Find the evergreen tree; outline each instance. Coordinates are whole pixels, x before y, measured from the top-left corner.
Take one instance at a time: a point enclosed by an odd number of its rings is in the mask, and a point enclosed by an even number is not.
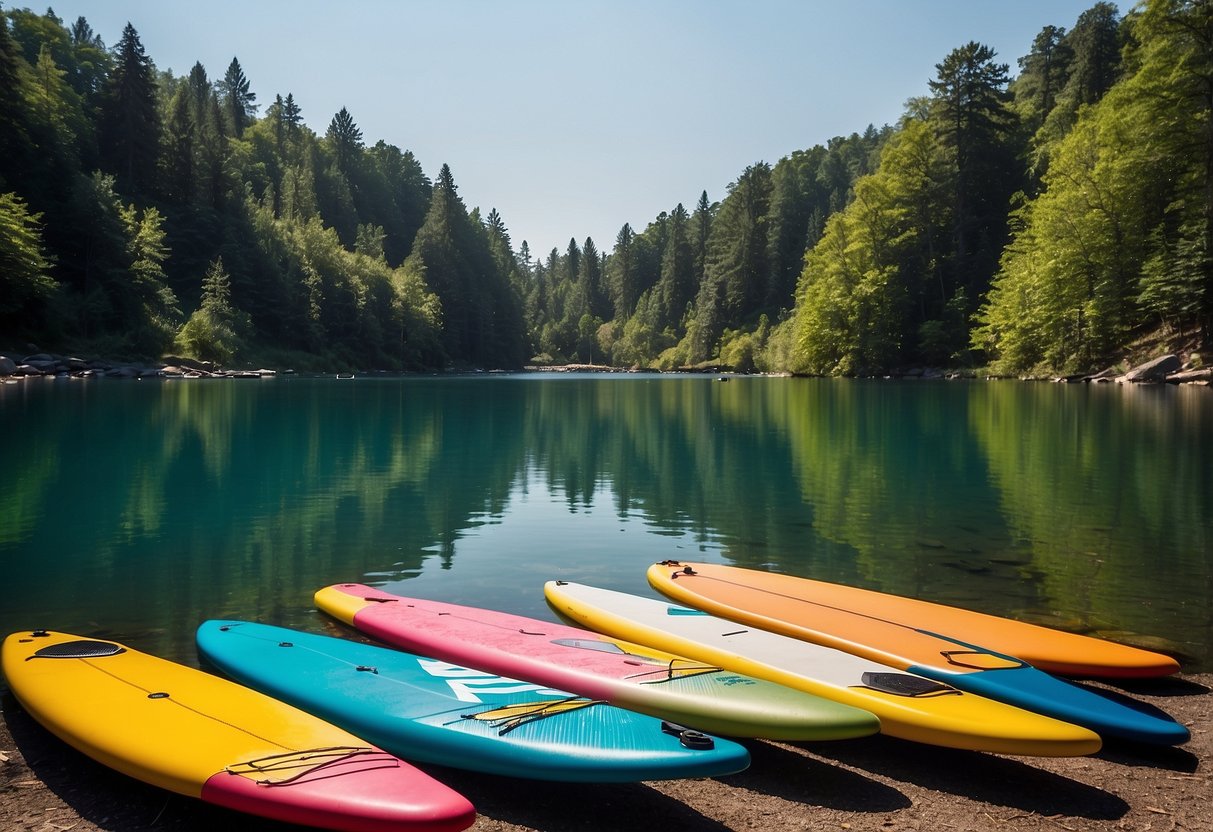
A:
[[[529,279],[532,274],[532,270],[533,260],[528,241],[523,240],[520,246],[517,256],[517,264],[519,269],[524,277]]]
[[[226,165],[228,155],[227,130],[218,94],[212,90],[207,98],[202,115],[196,122],[197,143],[199,147],[199,180],[203,187],[205,200],[212,209],[219,210],[224,206],[229,187]]]
[[[186,354],[197,358],[226,364],[232,361],[245,346],[239,331],[248,328],[248,317],[232,306],[230,277],[224,267],[222,257],[217,257],[209,266],[203,279],[201,304],[176,335],[176,345]]]
[[[192,103],[193,116],[196,123],[200,122],[206,114],[213,90],[206,71],[204,67],[200,62],[196,62],[191,69],[186,79],[186,83]]]
[[[767,223],[767,258],[769,273],[766,279],[766,294],[762,301],[762,309],[771,316],[791,307],[796,284],[803,266],[810,215],[823,201],[816,174],[824,155],[820,147],[810,151],[797,151],[779,161],[772,170],[770,206]]]
[[[633,248],[634,234],[629,224],[624,223],[617,235],[613,252],[608,262],[608,271],[613,298],[615,318],[621,321],[626,320],[634,311],[639,294],[639,290]]]
[[[693,252],[693,260],[694,282],[696,286],[701,286],[704,282],[707,264],[708,246],[713,218],[719,206],[709,201],[706,189],[701,194],[691,218],[691,241]]]
[[[1048,24],[1035,38],[1029,55],[1019,59],[1020,74],[1010,86],[1021,122],[1028,133],[1033,134],[1040,129],[1045,120],[1056,104],[1057,99],[1069,76],[1073,55],[1073,46],[1066,37],[1066,29]]]
[[[134,27],[128,23],[116,48],[117,57],[102,104],[100,142],[106,169],[116,174],[118,185],[139,193],[150,193],[155,182],[161,139],[161,124],[158,105],[154,65],[146,54]]]
[[[1118,76],[1120,60],[1119,14],[1115,5],[1102,0],[1080,15],[1067,40],[1067,45],[1073,56],[1073,62],[1067,86],[1071,88],[1074,104],[1079,105],[1096,103],[1109,91]]]
[[[409,254],[415,237],[425,218],[428,209],[432,185],[412,153],[380,141],[365,152],[364,157],[381,184],[385,206],[378,211],[385,230],[385,251],[389,264],[400,264]]]
[[[293,140],[297,137],[302,121],[301,109],[294,99],[293,94],[288,92],[287,97],[283,100],[282,109],[282,120],[286,128],[287,136]]]
[[[250,84],[237,58],[234,56],[226,71],[220,86],[222,101],[234,135],[238,138],[243,136],[244,131],[254,118],[257,110],[255,93],[251,91]]]
[[[67,67],[69,74],[69,82],[86,103],[91,115],[95,116],[95,109],[105,89],[105,80],[112,64],[110,57],[100,36],[96,34],[85,18],[81,15],[72,25],[69,32],[73,60]]]
[[[592,238],[587,237],[583,247],[578,279],[586,300],[588,314],[600,323],[611,317],[611,307],[609,297],[604,285],[602,262]]]
[[[1015,172],[1014,117],[1009,105],[1007,66],[994,61],[995,53],[987,46],[972,42],[951,52],[937,67],[938,77],[928,83],[934,95],[934,121],[954,159],[953,222],[951,253],[953,279],[973,299],[984,294],[1006,236],[1006,208],[1010,194],[1019,189],[1020,181]]]
[[[332,119],[327,130],[326,137],[333,151],[337,166],[343,173],[347,173],[363,148],[363,135],[346,108],[342,108]]]
[[[1019,59],[1020,74],[1010,85],[1016,111],[1025,137],[1025,148],[1030,157],[1031,184],[1034,190],[1039,189],[1041,175],[1047,169],[1048,153],[1048,140],[1043,127],[1052,113],[1069,76],[1073,58],[1073,50],[1063,28],[1050,25],[1043,28],[1034,40],[1031,51],[1028,55]]]
[[[683,205],[679,203],[669,217],[668,236],[661,264],[661,274],[656,293],[660,304],[660,323],[663,329],[668,326],[680,331],[690,303],[699,288],[694,281],[694,256],[689,234],[690,219]]]
[[[443,340],[446,353],[453,361],[481,366],[512,367],[521,366],[525,343],[521,307],[506,278],[497,272],[488,245],[488,236],[472,221],[457,191],[449,166],[444,164],[435,183],[429,211],[404,268],[422,269],[427,281],[441,303],[444,327]]]
[[[192,201],[196,190],[195,143],[195,128],[190,90],[183,86],[177,90],[171,101],[169,118],[166,129],[166,144],[163,157],[165,166],[164,191],[169,198],[181,203]]]
[[[1074,26],[1058,46],[1058,50],[1068,57],[1065,76],[1054,106],[1044,116],[1044,122],[1036,132],[1034,143],[1034,171],[1038,176],[1045,170],[1056,145],[1074,128],[1080,107],[1097,103],[1110,88],[1120,71],[1120,19],[1115,5],[1102,0],[1080,15]]]
[[[771,167],[761,162],[747,167],[736,181],[732,184],[716,218],[710,241],[706,281],[722,283],[725,321],[740,322],[752,315],[756,316],[766,296],[766,276],[768,272],[766,227],[771,193]]]

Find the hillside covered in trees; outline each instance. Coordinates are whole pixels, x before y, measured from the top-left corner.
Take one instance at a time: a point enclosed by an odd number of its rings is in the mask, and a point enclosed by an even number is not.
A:
[[[692,207],[679,203],[638,230],[625,222],[607,252],[590,238],[540,253],[512,242],[503,217],[464,206],[448,166],[431,179],[411,153],[381,141],[369,146],[349,111],[335,113],[323,137],[306,126],[293,93],[259,103],[236,58],[218,78],[199,63],[183,78],[157,70],[132,25],[107,49],[83,18],[67,25],[53,14],[9,9],[0,18],[0,341],[114,354],[157,355],[170,350],[200,358],[399,369],[521,366],[531,359],[670,368],[703,365],[816,374],[863,375],[914,365],[989,366],[1000,372],[1075,372],[1097,368],[1144,332],[1162,332],[1209,344],[1213,323],[1213,0],[1149,0],[1123,15],[1111,3],[1097,2],[1069,28],[1045,26],[1012,69],[982,43],[964,43],[943,58],[898,122],[745,167],[717,203],[704,191]]]

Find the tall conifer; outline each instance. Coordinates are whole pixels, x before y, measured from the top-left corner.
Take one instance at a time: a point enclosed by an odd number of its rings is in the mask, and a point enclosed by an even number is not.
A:
[[[107,169],[115,172],[119,186],[141,193],[148,193],[155,180],[161,137],[161,127],[153,65],[146,53],[134,27],[128,23],[116,48],[117,57],[102,107],[101,146]]]

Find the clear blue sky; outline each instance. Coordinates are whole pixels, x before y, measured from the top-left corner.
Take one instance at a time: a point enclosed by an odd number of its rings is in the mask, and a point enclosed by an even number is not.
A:
[[[499,209],[517,247],[526,238],[535,254],[592,236],[600,250],[609,250],[624,221],[641,231],[657,214],[682,202],[690,209],[703,189],[716,201],[746,165],[761,160],[772,163],[795,150],[898,119],[908,98],[925,94],[935,66],[954,48],[972,40],[990,45],[1015,74],[1036,33],[1047,23],[1069,28],[1093,0],[760,0],[729,2],[710,0],[465,0],[350,0],[340,3],[305,0],[59,0],[52,7],[68,24],[83,14],[110,47],[129,19],[158,68],[184,75],[197,60],[218,80],[236,55],[263,109],[279,93],[293,92],[308,124],[322,135],[335,111],[347,107],[369,143],[381,139],[413,152],[431,178],[448,162],[467,206]]]

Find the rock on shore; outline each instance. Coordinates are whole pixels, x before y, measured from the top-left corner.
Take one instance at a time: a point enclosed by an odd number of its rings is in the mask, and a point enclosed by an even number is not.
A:
[[[0,354],[0,376],[11,382],[32,378],[186,378],[211,377],[254,378],[278,375],[273,369],[233,370],[221,368],[209,362],[173,357],[157,362],[119,362],[101,359],[83,359],[78,357],[36,352],[28,355]]]

